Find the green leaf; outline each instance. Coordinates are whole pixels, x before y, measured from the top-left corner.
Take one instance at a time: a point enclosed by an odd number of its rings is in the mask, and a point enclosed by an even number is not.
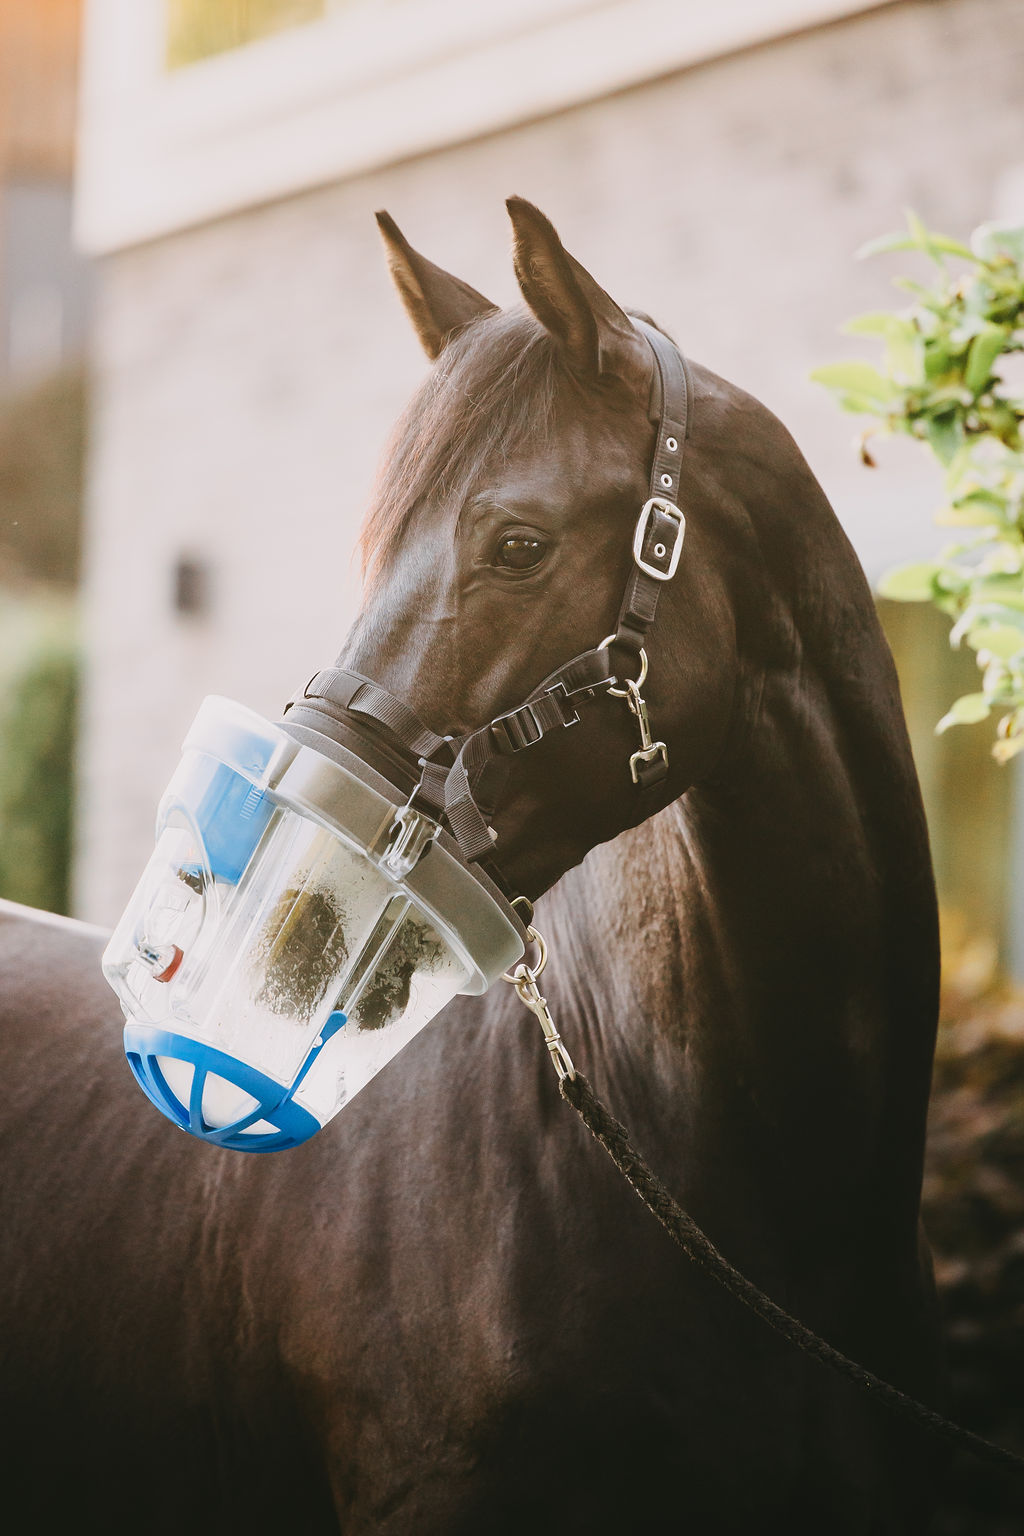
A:
[[[1012,609],[1024,613],[1024,593],[1021,589],[1020,577],[1013,575],[987,576],[973,583],[972,596],[975,600],[993,598],[998,601],[985,605],[986,613],[1001,617],[1001,621],[1005,619],[1005,610]],[[1013,623],[1018,622],[1014,616]]]
[[[1020,628],[1012,626],[987,624],[978,626],[970,630],[966,638],[969,646],[976,651],[987,651],[1000,660],[1009,661],[1024,649],[1024,634]]]
[[[859,248],[855,255],[860,259],[887,252],[905,250],[922,250],[929,253],[939,253],[958,256],[973,262],[980,259],[977,253],[960,242],[946,236],[928,231],[917,216],[908,211],[908,222],[912,232],[908,235],[901,232],[888,234],[869,241]]]
[[[1024,749],[1024,734],[1015,734],[996,742],[992,748],[992,754],[1000,764],[1004,765]]]
[[[918,215],[911,209],[905,210],[908,227],[917,247],[927,251],[931,254],[940,253],[960,256],[972,261],[976,261],[975,253],[961,242],[928,229]]]
[[[974,527],[991,527],[1000,525],[1005,517],[1005,505],[995,497],[984,500],[967,497],[960,500],[942,509],[936,516],[937,523],[941,526]]]
[[[990,221],[979,226],[973,233],[971,238],[972,252],[977,259],[992,262],[1002,254],[1017,262],[1024,262],[1024,226],[1012,221]]]
[[[983,488],[978,488],[967,493],[963,496],[956,498],[954,505],[957,509],[964,508],[986,510],[998,517],[1004,517],[1006,513],[1006,499],[994,492]]]
[[[859,394],[844,393],[838,396],[838,402],[839,408],[846,412],[858,414],[869,414],[877,417],[884,414],[885,408],[877,399]]]
[[[1024,636],[1024,612],[1008,605],[1004,602],[972,603],[964,615],[970,628],[985,624],[1013,627],[1019,636]],[[965,626],[962,618],[957,628],[962,630]]]
[[[934,561],[899,566],[884,573],[878,584],[878,591],[881,596],[895,600],[917,602],[930,600],[935,596],[933,580],[940,568]]]
[[[851,361],[824,365],[812,371],[810,375],[811,379],[833,389],[848,392],[883,403],[888,402],[897,393],[895,385],[867,362]]]
[[[922,301],[927,301],[931,296],[930,290],[925,285],[905,276],[895,276],[892,280],[894,286],[902,290],[913,294]],[[858,251],[858,255],[863,253]]]
[[[860,246],[855,253],[858,259],[866,259],[875,255],[896,251],[918,249],[918,242],[902,232],[895,232],[889,234],[873,238]]]
[[[927,242],[929,238],[929,233],[923,222],[913,209],[907,208],[904,211],[909,231],[911,235],[919,245]]]
[[[958,351],[965,349],[973,339],[987,328],[990,323],[982,314],[969,314],[961,321],[957,323],[949,333],[949,340],[952,347]]]
[[[912,322],[892,311],[873,311],[853,318],[840,328],[843,333],[854,335],[875,335],[886,336],[896,327],[914,329]]]
[[[991,711],[991,706],[984,693],[971,693],[963,696],[956,701],[935,727],[936,734],[942,734],[953,725],[976,723],[987,718]]]
[[[975,394],[982,392],[990,377],[993,364],[1000,354],[1007,339],[1007,333],[1003,327],[988,324],[971,342],[964,374],[964,381],[967,388]]]
[[[926,247],[930,251],[959,257],[975,263],[978,259],[973,251],[963,243],[952,238],[933,232],[925,231]]]
[[[922,339],[913,326],[902,332],[894,330],[889,336],[885,356],[885,366],[890,376],[917,383],[921,380],[924,348]]]
[[[952,407],[972,405],[973,401],[971,394],[957,381],[939,387],[929,392],[925,401],[925,407],[931,415],[946,415]]]
[[[945,342],[945,338],[936,338],[925,342],[924,350],[924,369],[926,378],[931,379],[943,376],[951,369],[952,355]]]
[[[945,598],[960,599],[969,588],[969,580],[961,571],[949,565],[943,565],[938,568],[935,579],[935,602],[940,602]]]
[[[926,427],[928,441],[933,451],[943,464],[948,465],[963,442],[964,432],[963,423],[958,415],[948,414],[928,419]]]

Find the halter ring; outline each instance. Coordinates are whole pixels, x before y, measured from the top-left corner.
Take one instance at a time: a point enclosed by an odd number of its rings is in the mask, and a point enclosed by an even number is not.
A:
[[[542,935],[532,926],[528,926],[527,931],[528,942],[536,945],[538,952],[538,959],[535,967],[530,967],[521,962],[514,973],[502,972],[502,979],[518,988],[520,984],[536,980],[544,970],[548,959],[548,947]]]
[[[642,646],[639,653],[640,665],[640,671],[637,678],[628,681],[638,689],[642,687],[648,673],[648,660],[646,651]],[[610,685],[607,691],[614,697],[628,697],[630,690],[629,685],[622,688]],[[607,649],[617,636],[613,633],[600,642],[597,649]]]

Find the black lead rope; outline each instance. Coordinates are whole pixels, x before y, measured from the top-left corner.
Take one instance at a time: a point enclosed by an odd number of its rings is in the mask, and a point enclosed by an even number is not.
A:
[[[587,1079],[577,1070],[573,1076],[560,1076],[559,1090],[646,1206],[688,1258],[789,1343],[856,1384],[888,1408],[979,1459],[1024,1474],[1024,1459],[951,1421],[846,1356],[780,1307],[730,1263],[655,1175],[631,1143],[629,1134],[597,1097]]]

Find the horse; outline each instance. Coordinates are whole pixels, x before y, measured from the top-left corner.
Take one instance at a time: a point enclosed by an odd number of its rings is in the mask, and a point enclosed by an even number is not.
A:
[[[454,1001],[318,1137],[288,1153],[250,1158],[177,1136],[132,1084],[120,1052],[117,1007],[99,975],[101,934],[0,908],[3,1125],[2,1387],[5,1505],[38,1531],[177,1532],[189,1520],[238,1530],[360,1536],[771,1532],[917,1536],[926,1528],[938,1464],[926,1437],[782,1342],[679,1253],[562,1102],[539,1029],[510,986]],[[608,697],[515,761],[492,821],[496,858],[510,885],[534,900],[551,956],[544,988],[568,1049],[659,1173],[724,1253],[765,1291],[847,1354],[920,1398],[942,1400],[942,1363],[919,1199],[938,981],[936,908],[926,829],[891,659],[858,560],[791,436],[761,403],[697,364],[678,497],[688,525],[682,558],[648,637],[650,726],[668,751],[664,782],[640,792],[627,771],[638,723],[622,699]],[[440,734],[475,730],[613,627],[652,455],[652,349],[633,320],[568,251],[543,213],[518,197],[508,202],[522,305],[503,310],[414,250],[388,215],[378,216],[397,289],[433,366],[392,437],[363,531],[366,595],[338,663],[380,681]]]

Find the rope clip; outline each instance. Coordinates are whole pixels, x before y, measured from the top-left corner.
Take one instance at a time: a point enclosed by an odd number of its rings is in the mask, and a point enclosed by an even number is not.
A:
[[[626,683],[628,707],[638,721],[641,737],[641,747],[630,756],[629,764],[633,784],[640,785],[643,769],[653,770],[645,776],[650,783],[661,781],[667,772],[669,759],[668,750],[664,742],[654,740],[651,733],[647,705],[640,691],[639,681],[628,679]]]
[[[502,979],[513,985],[520,1000],[538,1019],[559,1081],[576,1078],[576,1071],[570,1055],[557,1030],[546,1001],[538,988],[538,978],[547,964],[548,952],[546,943],[538,931],[531,926],[527,928],[528,939],[536,945],[539,959],[534,969],[522,961],[512,973],[504,972]]]

